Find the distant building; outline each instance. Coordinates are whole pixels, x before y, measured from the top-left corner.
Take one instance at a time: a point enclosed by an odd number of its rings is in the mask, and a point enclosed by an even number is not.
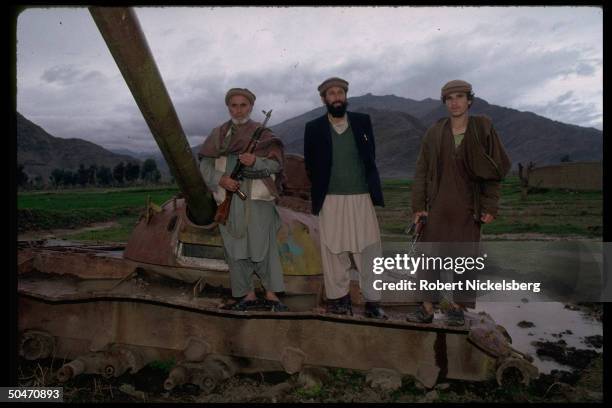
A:
[[[529,173],[528,180],[529,187],[556,188],[575,190],[602,190],[602,185],[603,169],[601,160],[596,162],[570,162],[533,168]]]

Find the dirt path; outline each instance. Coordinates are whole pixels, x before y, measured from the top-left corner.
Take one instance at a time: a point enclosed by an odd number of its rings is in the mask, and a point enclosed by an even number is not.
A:
[[[85,227],[72,229],[59,229],[47,230],[27,231],[18,235],[18,241],[29,241],[45,239],[59,239],[69,235],[90,231],[108,229],[118,225],[118,221],[108,221],[106,222],[95,223]]]

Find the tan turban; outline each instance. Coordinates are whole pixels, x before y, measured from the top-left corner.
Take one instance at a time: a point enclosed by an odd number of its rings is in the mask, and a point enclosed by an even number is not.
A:
[[[466,81],[460,80],[452,80],[447,83],[442,87],[441,92],[441,97],[444,98],[448,96],[449,94],[457,92],[464,92],[468,95],[472,90],[472,85]]]
[[[246,98],[250,101],[251,105],[253,105],[256,98],[256,97],[252,92],[245,88],[231,88],[227,93],[225,97],[225,101],[226,105],[229,105],[229,101],[231,97],[238,95],[244,96]]]
[[[332,87],[338,87],[343,88],[347,93],[348,91],[348,87],[349,83],[343,79],[337,77],[333,77],[327,79],[317,88],[321,96],[324,96],[327,90]]]

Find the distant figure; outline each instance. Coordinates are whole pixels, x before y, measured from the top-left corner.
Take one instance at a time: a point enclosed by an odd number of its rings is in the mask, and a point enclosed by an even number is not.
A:
[[[264,306],[274,311],[286,311],[287,307],[281,303],[275,292],[284,292],[283,274],[277,246],[276,235],[281,223],[274,201],[278,196],[284,159],[283,142],[268,129],[264,131],[253,154],[243,153],[253,134],[260,124],[250,119],[256,96],[247,89],[233,88],[227,92],[225,100],[231,119],[213,130],[206,139],[199,153],[201,173],[207,186],[212,192],[218,204],[224,201],[226,190],[235,192],[238,188],[247,195],[247,199],[243,201],[236,195],[232,198],[229,215],[226,225],[219,225],[223,241],[226,258],[230,271],[232,296],[241,299],[230,306],[233,310],[247,310]],[[266,291],[265,299],[259,301],[254,290],[252,279],[253,272],[258,275]],[[238,159],[246,166],[242,174],[243,181],[234,180],[230,176]]]
[[[474,95],[471,84],[462,80],[452,80],[441,88],[441,99],[448,109],[449,117],[442,118],[429,128],[422,141],[412,189],[412,208],[415,224],[421,215],[427,216],[427,222],[421,239],[422,243],[446,243],[453,242],[476,243],[465,252],[471,246],[447,245],[430,246],[441,252],[431,254],[437,256],[475,256],[480,238],[481,224],[492,222],[497,215],[501,181],[510,169],[511,163],[490,119],[484,116],[470,116],[468,112],[473,102]],[[464,325],[464,306],[456,302],[451,291],[444,291],[440,295],[449,306],[448,325]],[[408,321],[430,324],[433,320],[433,307],[431,302],[425,301],[417,311],[408,315]],[[452,282],[455,272],[451,270],[440,270],[440,281]]]
[[[322,263],[327,304],[326,312],[338,314],[352,314],[349,271],[352,257],[360,275],[360,287],[365,300],[365,316],[384,320],[386,316],[379,303],[381,296],[373,287],[374,275],[372,270],[374,258],[382,256],[382,250],[379,227],[373,205],[384,205],[379,175],[375,162],[375,140],[369,115],[346,111],[348,82],[335,76],[324,81],[318,88],[321,99],[327,108],[327,114],[305,124],[304,153],[306,170],[311,182],[312,213],[319,216]]]

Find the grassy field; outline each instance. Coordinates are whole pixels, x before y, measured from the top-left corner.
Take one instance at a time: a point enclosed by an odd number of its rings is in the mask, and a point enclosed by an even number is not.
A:
[[[600,237],[602,233],[602,191],[569,191],[557,189],[541,189],[530,192],[525,200],[521,200],[521,189],[518,177],[510,177],[502,183],[499,214],[495,222],[483,226],[483,234],[490,235],[514,233],[538,233],[557,236],[577,235],[587,237]],[[412,218],[410,207],[411,182],[404,180],[384,180],[383,187],[386,207],[377,210],[381,232],[388,235],[390,240],[396,240],[401,237],[392,237],[402,233]]]
[[[122,242],[126,241],[134,225],[145,208],[148,197],[156,204],[161,204],[178,193],[178,189],[165,186],[156,188],[125,188],[103,189],[61,190],[50,192],[31,192],[19,194],[17,202],[18,208],[18,232],[84,227],[93,223],[115,220],[117,225],[107,229],[95,230],[73,234],[67,233],[65,237],[72,239]]]
[[[178,189],[165,186],[154,188],[129,188],[66,190],[22,193],[18,195],[18,232],[83,227],[93,223],[113,220],[117,223],[110,228],[65,234],[66,239],[125,242],[132,228],[145,208],[147,197],[154,203],[161,204],[178,193]],[[499,217],[494,222],[483,227],[483,233],[487,235],[526,233],[538,233],[555,236],[574,235],[593,238],[602,236],[602,192],[580,192],[550,189],[531,191],[526,200],[522,200],[518,177],[510,177],[502,185]],[[376,209],[384,241],[403,241],[408,238],[403,232],[413,217],[410,208],[411,180],[384,180],[383,188],[386,207]]]

